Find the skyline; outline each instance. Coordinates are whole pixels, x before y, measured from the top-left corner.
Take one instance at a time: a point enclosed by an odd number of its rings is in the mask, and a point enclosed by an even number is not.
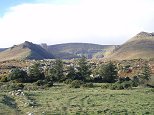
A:
[[[103,44],[101,45],[110,44],[119,45],[123,43],[135,35],[142,31],[150,32],[154,32],[154,23],[152,23],[154,19],[154,0],[115,0],[117,1],[111,0],[20,0],[9,2],[2,0],[0,3],[0,37],[1,41],[0,44],[0,48],[10,47],[13,45],[19,44],[25,41],[28,41],[39,44],[42,43],[47,43],[48,45],[64,43],[75,43],[75,42],[88,43]]]

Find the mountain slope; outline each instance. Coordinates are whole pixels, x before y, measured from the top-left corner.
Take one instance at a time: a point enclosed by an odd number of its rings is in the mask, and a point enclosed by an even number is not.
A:
[[[122,60],[127,59],[134,59],[141,58],[145,59],[154,58],[154,33],[141,32],[135,36],[119,47],[120,48],[115,49],[113,53],[109,58],[114,59]]]
[[[4,51],[0,52],[0,61],[10,60],[15,59],[46,59],[53,58],[53,55],[49,53],[44,49],[40,46],[27,41],[25,41],[25,42],[19,45],[14,45],[13,47],[9,48]]]
[[[55,56],[55,57],[65,59],[69,59],[81,57],[83,55],[87,56],[89,58],[97,57],[101,58],[108,53],[112,51],[115,47],[114,45],[100,45],[96,44],[84,43],[65,43],[67,44],[62,44],[52,45],[48,46],[48,49],[44,44],[44,46],[45,50],[47,48],[47,50]]]

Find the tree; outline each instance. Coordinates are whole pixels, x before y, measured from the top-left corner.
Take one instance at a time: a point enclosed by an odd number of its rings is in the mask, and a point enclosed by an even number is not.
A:
[[[105,65],[101,65],[100,69],[99,70],[99,74],[102,78],[104,82],[108,82],[111,83],[116,81],[117,77],[117,69],[115,65],[111,62],[109,62],[109,63]]]
[[[77,79],[77,74],[75,70],[74,66],[69,66],[68,70],[68,74],[66,76],[67,80],[68,79],[74,80]]]
[[[63,61],[60,59],[56,59],[51,68],[48,69],[48,74],[47,72],[48,76],[47,74],[48,79],[53,80],[55,82],[57,82],[58,80],[58,82],[62,80],[64,78],[63,69]]]
[[[13,69],[12,69],[10,74],[9,74],[8,78],[9,82],[10,80],[14,80],[18,82],[25,82],[27,79],[27,73],[21,69],[17,68]]]
[[[29,67],[29,73],[28,71],[29,79],[30,82],[35,82],[35,81],[44,79],[44,76],[43,71],[42,73],[39,67],[39,65],[40,64],[36,63],[34,64],[33,65]]]
[[[62,80],[63,80],[64,76],[63,71],[63,63],[61,59],[56,59],[52,66],[53,67],[47,68],[47,69],[45,73],[45,78],[49,81],[57,82],[58,80],[58,82]]]
[[[79,80],[87,81],[90,80],[90,76],[91,72],[90,67],[86,59],[87,58],[83,56],[83,57],[79,59],[78,64],[79,68],[78,66],[78,74]]]
[[[56,73],[55,75],[56,71],[55,68],[49,68],[46,70],[45,77],[47,81],[56,81]]]
[[[151,76],[151,71],[148,65],[146,63],[144,67],[143,68],[143,72],[142,70],[141,74],[138,75],[140,83],[140,84],[144,84],[148,81],[150,80]]]
[[[132,80],[134,88],[135,86],[136,88],[139,84],[139,80],[138,76],[133,76]]]

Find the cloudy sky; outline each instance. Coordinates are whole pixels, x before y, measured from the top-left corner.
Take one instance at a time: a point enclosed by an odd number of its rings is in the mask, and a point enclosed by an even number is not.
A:
[[[19,44],[25,41],[30,41],[36,43],[40,43],[55,44],[73,42],[81,42],[103,44],[121,44],[133,36],[142,31],[154,32],[154,0],[0,0],[0,48],[9,47],[15,44]]]

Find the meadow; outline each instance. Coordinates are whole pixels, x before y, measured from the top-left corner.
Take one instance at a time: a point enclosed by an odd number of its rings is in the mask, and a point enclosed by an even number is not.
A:
[[[60,84],[58,84],[48,89],[28,90],[24,90],[24,95],[16,95],[14,96],[9,93],[11,91],[5,90],[1,91],[0,96],[0,115],[29,115],[33,113],[35,115],[89,115],[143,115],[153,115],[154,113],[154,89],[150,88],[145,88],[139,87],[128,90],[116,90],[102,89],[101,86],[103,84],[96,84],[95,83],[94,88],[70,88],[66,85]]]

